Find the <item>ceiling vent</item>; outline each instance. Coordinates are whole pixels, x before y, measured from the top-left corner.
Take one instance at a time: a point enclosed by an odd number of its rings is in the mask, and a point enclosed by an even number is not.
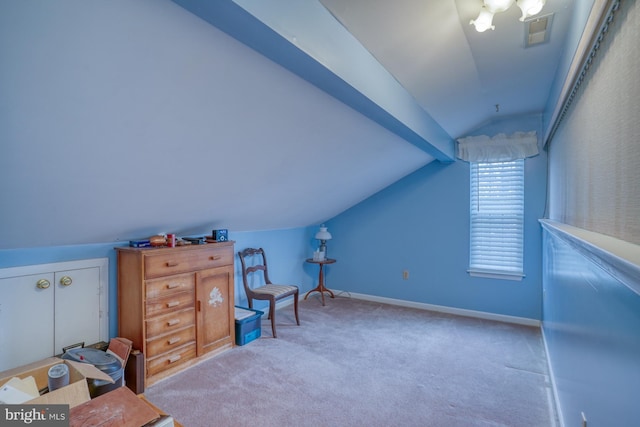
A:
[[[549,39],[550,30],[553,18],[553,14],[548,14],[550,15],[541,16],[529,19],[525,21],[525,47],[529,47],[544,43],[546,43]]]

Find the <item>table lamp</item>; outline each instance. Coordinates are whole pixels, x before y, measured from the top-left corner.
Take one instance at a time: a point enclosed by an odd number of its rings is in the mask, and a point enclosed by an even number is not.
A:
[[[316,239],[320,241],[320,245],[319,250],[320,252],[324,252],[326,258],[327,249],[326,246],[326,241],[332,239],[332,235],[328,232],[327,228],[323,224],[320,228],[318,232],[316,233],[315,238]]]

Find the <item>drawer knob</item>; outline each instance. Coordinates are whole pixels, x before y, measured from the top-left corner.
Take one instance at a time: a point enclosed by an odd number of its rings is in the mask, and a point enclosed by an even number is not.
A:
[[[209,259],[213,261],[218,260],[222,257],[220,256],[210,256]]]
[[[173,282],[168,284],[167,285],[167,289],[174,289],[182,286],[182,283],[177,282]]]
[[[177,355],[170,357],[168,360],[169,364],[174,363],[180,360],[181,359],[181,355]]]
[[[169,345],[172,345],[177,343],[180,342],[181,338],[179,337],[174,337],[168,340],[168,342]]]
[[[178,266],[179,263],[175,262],[167,262],[165,263],[166,267],[174,267]]]
[[[174,326],[180,323],[180,320],[178,319],[172,319],[167,322],[167,326]]]
[[[173,302],[169,302],[166,304],[168,309],[169,308],[170,308],[178,306],[180,304],[179,301],[171,301]]]
[[[72,284],[72,280],[71,277],[67,276],[63,276],[60,280],[60,284],[64,286],[69,286]]]
[[[45,289],[49,288],[50,284],[49,280],[45,279],[40,279],[36,284],[37,288],[41,289]]]

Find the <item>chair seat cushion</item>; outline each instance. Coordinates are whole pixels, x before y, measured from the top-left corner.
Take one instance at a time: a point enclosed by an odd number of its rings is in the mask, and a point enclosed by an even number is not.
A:
[[[289,293],[293,293],[298,290],[298,286],[286,285],[279,285],[270,284],[263,286],[259,287],[253,290],[254,293],[267,294],[273,295],[275,297],[285,294]]]

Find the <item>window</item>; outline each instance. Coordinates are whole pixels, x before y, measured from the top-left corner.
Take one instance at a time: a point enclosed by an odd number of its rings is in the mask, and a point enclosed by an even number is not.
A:
[[[470,162],[470,258],[469,273],[473,275],[521,280],[523,276],[523,233],[524,211],[524,160],[520,160],[492,163]]]

